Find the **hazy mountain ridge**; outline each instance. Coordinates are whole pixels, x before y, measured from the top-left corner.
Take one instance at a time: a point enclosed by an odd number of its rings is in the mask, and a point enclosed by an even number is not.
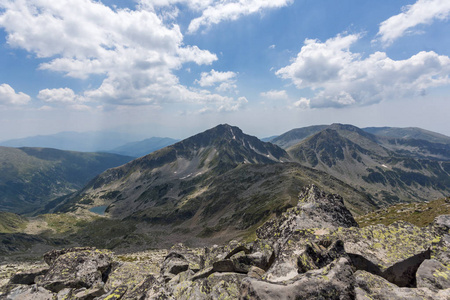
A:
[[[85,153],[43,148],[16,148],[0,147],[0,210],[22,213],[29,213],[59,196],[76,191],[98,174],[111,167],[124,164],[133,158],[114,154],[100,153]]]
[[[175,139],[165,137],[165,138],[156,137],[152,137],[144,140],[135,142],[131,142],[116,148],[106,151],[109,153],[113,153],[127,156],[136,157],[141,157],[168,146],[180,141]]]

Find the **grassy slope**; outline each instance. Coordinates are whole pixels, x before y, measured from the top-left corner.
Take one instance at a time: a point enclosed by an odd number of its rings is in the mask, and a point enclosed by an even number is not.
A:
[[[441,215],[450,214],[450,198],[445,199],[442,199],[419,203],[405,203],[391,206],[356,218],[357,221],[361,227],[379,224],[389,225],[397,221],[405,221],[421,227],[428,226],[437,216]]]
[[[0,210],[18,213],[29,213],[51,200],[80,188],[95,176],[105,170],[128,162],[132,158],[113,154],[99,153],[84,153],[41,148],[14,148],[0,147]]]

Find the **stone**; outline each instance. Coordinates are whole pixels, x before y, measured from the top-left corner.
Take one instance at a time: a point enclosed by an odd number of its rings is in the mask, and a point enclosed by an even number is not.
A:
[[[106,251],[94,249],[77,249],[71,252],[65,252],[54,259],[52,265],[46,274],[38,280],[38,284],[53,292],[57,293],[64,288],[89,288],[103,285],[111,268],[111,260],[110,253]]]
[[[249,271],[247,275],[251,278],[262,279],[262,278],[266,271],[260,268],[253,266],[252,266]]]
[[[164,274],[169,274],[176,275],[181,272],[185,271],[189,269],[189,263],[185,258],[184,256],[180,254],[175,252],[170,252],[166,257],[161,268],[161,273]]]
[[[42,287],[40,287],[36,285],[22,285],[15,288],[6,296],[6,300],[52,300],[54,295],[54,294],[47,290]]]
[[[241,287],[241,299],[247,300],[291,299],[342,299],[340,300],[354,299],[354,286],[353,273],[349,261],[345,258],[340,258],[324,268],[307,272],[299,275],[285,283],[274,283],[246,277],[243,281]]]
[[[430,250],[436,237],[434,234],[425,228],[420,228],[405,222],[397,222],[389,226],[379,225],[360,228],[345,228],[338,230],[335,234],[338,238],[344,241],[344,248],[351,260],[354,267],[358,270],[364,270],[380,276],[401,287],[415,287],[415,275],[417,270],[423,261],[430,258],[431,254]]]
[[[116,288],[110,292],[101,296],[95,298],[95,300],[121,300],[127,291],[127,289],[128,289],[126,285],[123,285]]]
[[[420,266],[417,271],[416,275],[417,283],[417,287],[426,287],[433,290],[442,289],[450,289],[450,268],[444,265],[438,261],[434,259],[430,259],[424,261]]]
[[[356,287],[355,285],[356,300],[365,300],[369,299],[386,300],[422,299],[425,300],[448,300],[450,296],[450,290],[445,290],[436,292],[424,287],[420,288],[415,288],[399,287],[383,278],[365,271],[359,271],[355,272]]]
[[[341,196],[333,194],[328,194],[320,190],[314,185],[310,185],[302,190],[299,196],[299,201],[296,207],[289,209],[279,217],[271,219],[265,223],[256,231],[258,238],[263,239],[289,239],[292,234],[298,229],[319,228],[358,227],[357,223],[349,211],[345,206]]]
[[[13,275],[10,279],[9,284],[18,284],[31,285],[35,283],[35,278],[38,276],[44,275],[48,270],[48,268],[40,268],[38,269],[34,269],[27,272],[20,272]]]

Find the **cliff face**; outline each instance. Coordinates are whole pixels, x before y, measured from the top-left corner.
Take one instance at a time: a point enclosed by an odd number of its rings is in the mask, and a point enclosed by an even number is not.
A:
[[[389,226],[379,225],[360,228],[344,205],[341,196],[323,193],[315,186],[309,186],[300,192],[297,205],[262,225],[257,231],[257,239],[252,242],[231,242],[226,245],[196,249],[188,248],[180,244],[174,246],[169,250],[162,250],[120,255],[92,248],[75,248],[48,252],[44,257],[47,267],[16,274],[1,288],[5,299],[49,299],[53,297],[68,299],[409,299],[413,298],[430,299],[450,299],[450,215],[439,216],[429,227],[420,228],[405,222],[398,222]]]

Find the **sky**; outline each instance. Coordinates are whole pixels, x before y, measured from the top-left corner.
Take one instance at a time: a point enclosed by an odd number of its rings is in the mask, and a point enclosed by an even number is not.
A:
[[[344,123],[364,127],[377,126],[418,127],[450,135],[448,116],[450,112],[450,1],[445,0],[216,0],[0,0],[0,141],[30,136],[52,134],[64,131],[120,131],[143,137],[164,136],[181,139],[223,123],[238,126],[246,133],[262,137],[282,134],[290,129],[319,124]]]

